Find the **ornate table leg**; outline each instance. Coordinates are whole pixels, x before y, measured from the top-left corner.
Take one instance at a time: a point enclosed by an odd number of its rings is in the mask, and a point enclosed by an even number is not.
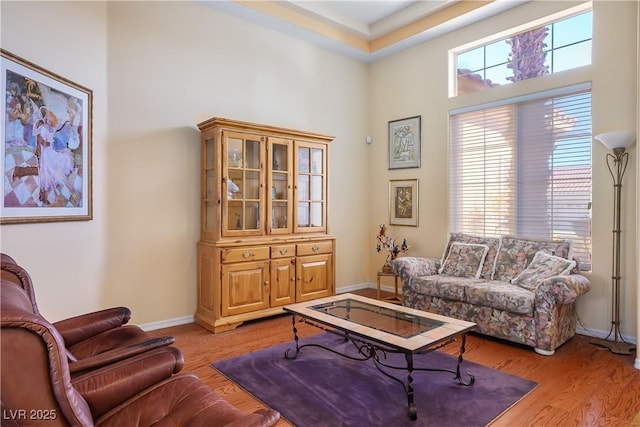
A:
[[[463,381],[460,371],[460,366],[463,361],[463,353],[465,352],[466,338],[466,334],[462,334],[461,340],[461,344],[459,354],[457,360],[456,372],[456,376],[454,379],[458,380],[461,385],[470,386],[474,384],[475,380],[474,375],[468,374],[470,378],[467,382]]]
[[[408,352],[405,353],[405,357],[407,365],[407,376],[408,380],[407,384],[406,389],[408,404],[408,408],[409,416],[411,420],[417,420],[417,408],[414,400],[413,379],[412,375],[413,369],[413,353]]]
[[[285,353],[285,358],[288,359],[295,359],[297,356],[300,350],[299,342],[299,338],[297,333],[296,322],[296,314],[292,315],[292,326],[294,337],[295,345],[296,349],[295,350],[295,354],[291,356],[289,354],[290,349],[287,349]]]

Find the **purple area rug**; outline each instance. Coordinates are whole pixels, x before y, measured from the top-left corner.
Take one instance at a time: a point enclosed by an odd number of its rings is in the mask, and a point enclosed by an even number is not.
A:
[[[535,382],[466,361],[461,364],[463,379],[468,380],[467,372],[475,377],[475,384],[465,387],[454,380],[454,374],[446,372],[413,372],[413,381],[417,411],[417,421],[411,421],[408,416],[406,392],[399,383],[381,374],[371,361],[354,361],[317,347],[304,347],[294,360],[285,359],[284,354],[288,348],[295,354],[295,344],[291,342],[211,364],[217,370],[268,406],[280,412],[282,417],[298,427],[343,426],[417,426],[460,427],[485,426],[525,396],[537,386]],[[414,356],[414,367],[442,368],[455,371],[456,357],[436,351],[427,354]],[[300,340],[300,344],[317,343],[354,356],[358,353],[352,344],[331,333],[324,333]],[[405,367],[404,355],[388,353],[385,363]],[[390,372],[406,382],[406,372],[394,370]]]

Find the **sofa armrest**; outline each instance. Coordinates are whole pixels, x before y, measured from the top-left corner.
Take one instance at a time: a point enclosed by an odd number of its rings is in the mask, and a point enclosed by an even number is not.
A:
[[[591,283],[585,276],[578,274],[571,274],[569,275],[549,277],[541,282],[536,289],[535,294],[536,301],[546,301],[551,304],[569,304],[575,302],[579,296],[588,292],[591,288]]]
[[[393,269],[395,274],[399,276],[404,282],[408,280],[412,277],[416,277],[428,275],[436,275],[440,266],[440,259],[434,258],[412,257],[401,257],[391,261],[391,266]]]
[[[89,405],[94,419],[125,401],[131,397],[180,371],[184,362],[182,351],[175,347],[162,347],[86,373],[72,379],[72,383],[75,389],[82,395]]]
[[[81,341],[105,331],[124,325],[130,320],[131,312],[127,307],[115,307],[112,308],[84,314],[53,323],[53,324],[63,337],[67,347],[71,347]]]
[[[96,355],[75,361],[69,362],[69,369],[72,376],[78,375],[82,372],[95,369],[118,362],[125,359],[159,348],[169,346],[175,342],[175,337],[165,337],[151,338],[141,342],[136,343],[123,347],[116,348]]]

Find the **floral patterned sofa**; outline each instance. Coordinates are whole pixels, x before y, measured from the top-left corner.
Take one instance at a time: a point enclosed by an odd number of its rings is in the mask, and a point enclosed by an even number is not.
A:
[[[460,233],[451,233],[442,258],[399,257],[390,263],[394,271],[402,280],[403,304],[409,307],[477,323],[476,331],[488,335],[533,347],[538,354],[552,355],[558,347],[575,335],[577,319],[575,304],[577,297],[591,290],[589,279],[577,273],[576,262],[572,257],[572,242],[565,240],[535,240],[506,236],[497,238],[481,237]]]

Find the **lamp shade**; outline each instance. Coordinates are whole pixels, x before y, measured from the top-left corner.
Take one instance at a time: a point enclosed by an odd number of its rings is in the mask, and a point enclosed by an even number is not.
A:
[[[627,148],[633,144],[634,140],[634,133],[631,131],[615,131],[596,135],[594,138],[602,143],[606,147],[612,150],[618,148]]]

